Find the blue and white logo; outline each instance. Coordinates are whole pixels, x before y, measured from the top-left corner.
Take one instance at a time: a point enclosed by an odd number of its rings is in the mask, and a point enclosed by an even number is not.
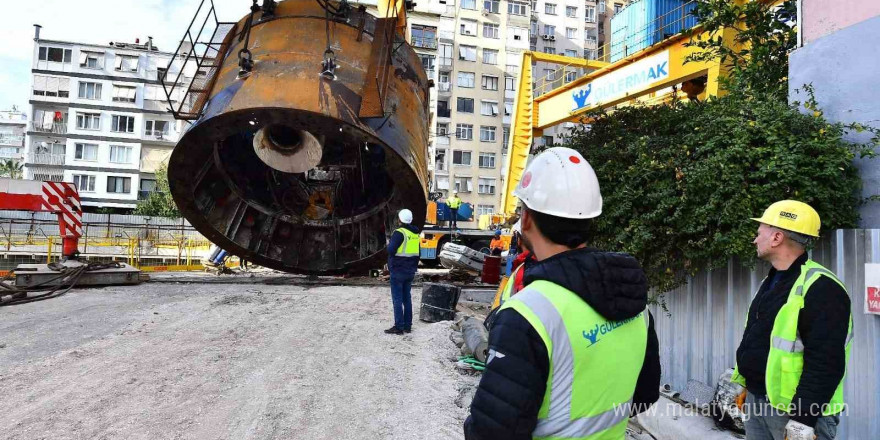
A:
[[[590,83],[572,91],[573,111],[596,106],[600,104],[616,100],[656,85],[656,83],[669,78],[669,57],[668,50],[664,52],[645,58],[627,66],[598,77]]]

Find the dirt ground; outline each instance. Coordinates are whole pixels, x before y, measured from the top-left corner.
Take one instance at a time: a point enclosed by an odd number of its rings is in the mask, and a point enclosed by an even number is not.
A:
[[[461,374],[453,367],[458,350],[450,340],[450,323],[427,324],[417,321],[420,290],[413,289],[415,314],[413,334],[395,337],[381,332],[392,323],[389,290],[383,287],[302,287],[294,286],[162,283],[151,282],[139,286],[78,290],[51,300],[0,309],[0,421],[0,437],[12,439],[148,438],[239,439],[285,438],[308,439],[460,439],[472,391],[480,378]]]

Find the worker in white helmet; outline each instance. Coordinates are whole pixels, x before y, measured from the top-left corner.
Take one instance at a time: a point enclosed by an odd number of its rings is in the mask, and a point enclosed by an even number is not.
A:
[[[530,163],[514,193],[523,203],[521,222],[523,240],[538,260],[524,271],[525,288],[507,300],[500,308],[489,335],[489,356],[464,429],[467,440],[488,439],[523,440],[537,438],[624,439],[628,417],[646,409],[659,398],[660,371],[658,342],[647,306],[647,280],[639,263],[632,256],[588,248],[590,220],[602,214],[602,200],[598,179],[589,163],[575,150],[559,147],[546,150]]]
[[[457,223],[458,211],[462,204],[462,200],[458,196],[457,190],[452,190],[450,197],[447,198],[447,205],[450,210],[450,226],[453,228],[457,228]]]
[[[417,269],[420,256],[420,230],[412,224],[413,220],[413,213],[408,209],[403,209],[397,214],[400,225],[391,235],[387,249],[388,255],[388,265],[390,276],[394,322],[393,326],[384,331],[389,334],[397,334],[410,333],[412,326],[412,310],[411,287]]]

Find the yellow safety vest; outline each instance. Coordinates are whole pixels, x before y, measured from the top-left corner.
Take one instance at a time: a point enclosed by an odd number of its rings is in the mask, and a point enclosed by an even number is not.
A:
[[[420,257],[420,239],[418,235],[405,228],[399,228],[395,230],[403,234],[404,240],[398,248],[395,256],[400,257]]]
[[[636,385],[645,357],[649,320],[647,310],[632,318],[621,321],[609,321],[574,293],[556,284],[539,279],[505,302],[500,310],[512,308],[522,315],[540,335],[548,352],[550,367],[545,395],[538,414],[538,423],[532,435],[533,439],[619,440],[624,438],[632,400]]]
[[[447,204],[450,209],[457,209],[461,206],[462,202],[461,198],[455,197],[451,197],[447,200]]]
[[[790,411],[792,399],[796,391],[803,371],[804,361],[803,357],[804,347],[797,330],[799,313],[804,306],[805,296],[812,284],[822,276],[828,276],[846,290],[842,282],[829,270],[810,259],[801,267],[801,272],[789,293],[788,299],[776,316],[770,337],[771,341],[765,376],[767,398],[773,406],[781,410]],[[843,394],[843,377],[829,403],[823,410],[824,416],[837,414],[844,409]],[[850,356],[853,336],[852,329],[852,318],[850,315],[848,334],[845,343],[845,348],[847,363]],[[745,378],[741,375],[736,367],[731,380],[746,387]]]

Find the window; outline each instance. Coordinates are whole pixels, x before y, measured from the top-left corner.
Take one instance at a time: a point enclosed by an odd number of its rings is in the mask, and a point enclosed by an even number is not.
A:
[[[552,147],[554,144],[554,140],[553,136],[542,136],[542,141],[543,139],[544,146]]]
[[[441,190],[448,190],[449,188],[449,177],[447,176],[437,176],[435,188]]]
[[[470,151],[454,150],[453,153],[453,165],[471,166],[471,157],[472,153]]]
[[[97,100],[101,100],[102,84],[98,83],[88,82],[80,82],[79,85],[78,98],[84,99]]]
[[[479,155],[479,168],[495,168],[495,164],[496,154],[492,153],[481,152]],[[495,127],[482,127],[485,128],[492,128],[492,134],[494,138],[494,131]]]
[[[486,90],[490,90],[497,91],[498,89],[498,76],[492,76],[482,75],[482,89]]]
[[[509,117],[512,113],[514,102],[511,100],[505,100],[504,105],[504,115]]]
[[[553,69],[544,69],[544,73],[543,78],[544,78],[549,81],[551,81],[555,80],[555,70]]]
[[[585,21],[588,22],[595,22],[596,20],[596,8],[595,6],[587,5],[585,8]]]
[[[593,60],[597,59],[596,53],[596,49],[584,49],[584,58],[589,60]]]
[[[495,194],[495,179],[485,178],[478,178],[478,193],[483,194]]]
[[[448,101],[442,100],[438,100],[437,105],[437,111],[438,117],[442,117],[449,118],[451,114]]]
[[[523,16],[527,15],[528,11],[528,2],[516,1],[510,0],[512,1],[508,1],[508,13],[512,15],[518,15]]]
[[[457,111],[465,113],[474,113],[474,99],[470,98],[466,98],[459,97],[457,100]]]
[[[550,54],[554,54],[556,53],[555,48],[556,47],[550,46],[546,46],[541,50],[545,53]]]
[[[497,59],[498,51],[493,49],[483,49],[483,57],[482,61],[484,64],[497,65]]]
[[[472,182],[471,177],[455,177],[455,190],[461,193],[469,193],[473,191]]]
[[[461,8],[464,9],[476,10],[476,0],[461,0]]]
[[[457,84],[459,87],[472,88],[474,87],[475,79],[475,73],[471,72],[458,72],[457,80]]]
[[[507,64],[505,68],[505,72],[509,75],[514,76],[518,75],[520,70],[520,66],[517,65]]]
[[[505,79],[505,90],[508,91],[515,91],[515,79],[514,77],[506,76]]]
[[[64,98],[69,97],[69,91],[70,87],[69,78],[65,78],[41,75],[34,75],[34,79],[33,94],[37,96],[59,97]]]
[[[440,44],[439,49],[439,61],[441,66],[452,66],[453,48],[452,44]]]
[[[546,35],[554,35],[555,33],[555,26],[553,25],[549,25],[545,24],[544,27],[544,32],[542,32]]]
[[[556,4],[550,3],[545,3],[545,13],[549,15],[556,15]]]
[[[77,129],[86,130],[100,130],[100,113],[77,113],[76,118],[76,125]]]
[[[126,164],[131,163],[132,147],[126,146],[110,145],[110,162],[115,163],[121,163]]]
[[[570,82],[574,81],[577,77],[577,76],[576,72],[572,71],[567,71],[569,72],[565,72],[565,82]]]
[[[119,86],[113,85],[113,96],[112,100],[115,102],[123,102],[134,103],[136,100],[136,87],[129,87]]]
[[[148,120],[145,124],[146,126],[145,135],[149,137],[153,137],[157,139],[163,139],[163,137],[169,136],[171,123],[169,121],[155,120]]]
[[[483,4],[484,9],[491,13],[499,13],[500,1],[501,0],[485,0]]]
[[[481,115],[494,116],[498,115],[498,104],[496,101],[492,101],[482,100],[481,103]]]
[[[126,177],[107,176],[107,193],[130,193],[131,178]]]
[[[494,214],[494,208],[492,205],[488,205],[478,204],[477,207],[477,214],[478,216],[485,215],[490,215]]]
[[[412,45],[416,47],[427,48],[433,49],[437,47],[437,28],[433,27],[413,24],[411,30],[411,37]]]
[[[606,5],[605,0],[598,0],[598,10],[599,14],[605,14],[606,12]]]
[[[614,3],[614,12],[615,16],[617,14],[623,9],[624,5],[620,3]]]
[[[84,68],[95,69],[103,69],[104,53],[102,52],[98,52],[80,51],[80,66]]]
[[[460,33],[464,35],[477,36],[477,21],[471,20],[462,19],[460,23]]]
[[[98,145],[92,144],[77,143],[75,146],[75,159],[79,160],[92,161],[96,161],[97,157]]]
[[[528,41],[529,30],[528,28],[520,27],[508,27],[508,44],[517,44],[514,42],[521,41]]]
[[[473,140],[473,124],[456,124],[456,138],[462,140]],[[470,163],[468,158],[468,164]]]
[[[73,175],[73,182],[76,186],[79,192],[95,192],[95,175]]]
[[[483,37],[488,38],[499,39],[499,25],[490,23],[483,23]]]
[[[508,145],[509,145],[510,135],[510,130],[508,127],[504,127],[503,130],[503,137],[502,154],[506,154]]]
[[[471,61],[476,62],[476,56],[477,50],[475,46],[459,45],[459,60],[467,61]]]
[[[496,142],[496,126],[480,126],[480,142]],[[483,165],[483,157],[481,152],[480,161],[480,167],[487,167]],[[493,155],[492,164],[489,168],[494,168],[494,153]]]
[[[566,28],[566,38],[572,39],[576,39],[577,37],[577,29],[575,28]]]
[[[134,116],[130,116],[112,115],[112,122],[111,131],[116,132],[134,133]]]
[[[577,17],[577,7],[570,6],[566,6],[566,16],[574,18]]]
[[[597,35],[593,32],[589,30],[585,32],[585,41],[594,45],[597,44]]]
[[[67,49],[52,47],[39,47],[38,60],[43,61],[70,63],[72,58],[72,49]]]
[[[577,51],[572,49],[566,49],[564,52],[565,56],[572,57],[577,57]]]
[[[446,149],[437,149],[435,156],[435,171],[447,171],[446,160]]]
[[[116,56],[115,70],[120,71],[137,72],[138,70],[139,59],[137,56],[121,55]]]
[[[438,136],[448,136],[449,132],[449,127],[448,123],[438,123],[437,126],[437,130]]]

